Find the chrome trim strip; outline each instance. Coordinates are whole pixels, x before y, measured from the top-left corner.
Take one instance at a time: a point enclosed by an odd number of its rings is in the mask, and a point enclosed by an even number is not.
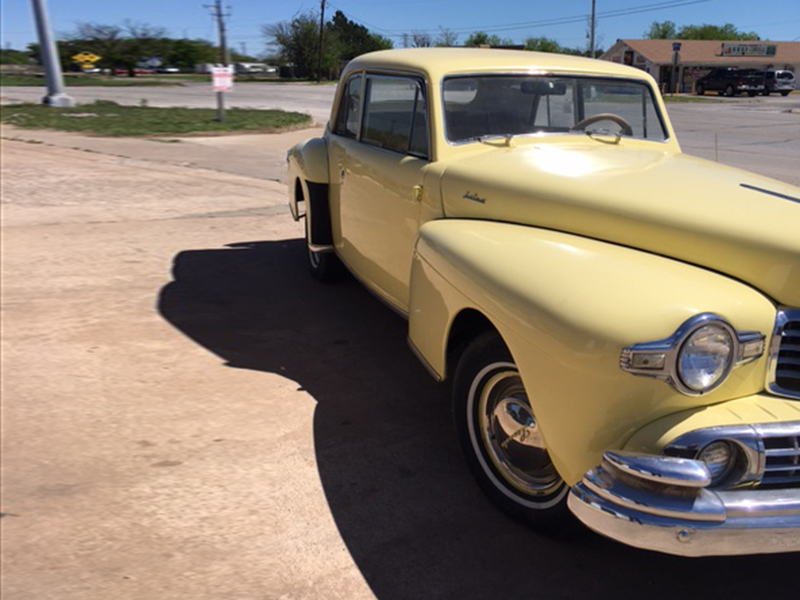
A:
[[[800,203],[800,198],[793,197],[766,189],[747,184],[740,183],[740,187],[751,190],[794,202]]]
[[[415,356],[422,364],[433,378],[435,379],[437,383],[442,382],[444,378],[437,373],[415,345],[412,341],[410,337],[407,337],[407,342],[412,352]]]
[[[800,322],[800,309],[781,307],[777,313],[769,347],[768,364],[767,369],[766,386],[769,391],[774,394],[790,398],[800,398],[800,394],[790,390],[786,390],[777,384],[777,369],[781,343],[785,326],[791,322]]]
[[[335,251],[334,245],[324,245],[309,243],[308,245],[308,249],[313,252],[318,253],[330,253]]]

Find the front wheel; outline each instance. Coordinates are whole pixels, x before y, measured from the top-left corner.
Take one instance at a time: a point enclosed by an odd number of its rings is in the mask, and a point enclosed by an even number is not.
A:
[[[703,85],[702,84],[698,84],[696,87],[696,94],[700,96],[703,96],[705,93],[705,89]]]
[[[733,97],[735,93],[734,88],[730,85],[728,85],[725,89],[725,96],[729,97]]]
[[[472,473],[485,493],[506,513],[539,529],[551,532],[570,530],[574,521],[565,504],[569,488],[559,475],[547,451],[540,428],[518,370],[503,340],[495,333],[483,334],[467,347],[458,363],[453,384],[453,407],[460,443]]]
[[[781,95],[785,97],[789,95],[790,91],[780,91]]]

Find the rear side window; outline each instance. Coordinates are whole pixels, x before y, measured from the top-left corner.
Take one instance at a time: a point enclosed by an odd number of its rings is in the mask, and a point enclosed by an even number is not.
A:
[[[347,81],[346,86],[339,107],[336,124],[335,133],[346,137],[355,138],[357,137],[361,100],[362,77],[359,75],[353,75]]]
[[[361,142],[402,153],[425,158],[429,156],[427,105],[423,86],[419,80],[412,78],[381,76],[367,76],[365,112]]]

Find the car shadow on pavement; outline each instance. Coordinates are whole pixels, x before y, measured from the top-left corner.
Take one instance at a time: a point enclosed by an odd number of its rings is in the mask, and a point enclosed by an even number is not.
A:
[[[508,519],[487,501],[473,482],[460,455],[451,419],[446,386],[435,383],[406,346],[406,323],[349,277],[333,286],[316,283],[306,271],[304,242],[299,240],[231,244],[224,249],[186,250],[174,257],[173,280],[160,291],[159,310],[165,319],[192,340],[219,356],[228,366],[274,373],[293,380],[317,401],[313,424],[317,465],[330,510],[350,554],[379,600],[436,598],[670,598],[787,596],[796,590],[797,555],[687,559],[636,550],[587,532],[566,540],[548,538]]]

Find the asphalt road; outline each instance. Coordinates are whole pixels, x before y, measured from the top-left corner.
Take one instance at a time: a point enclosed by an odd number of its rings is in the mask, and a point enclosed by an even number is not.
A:
[[[684,152],[800,185],[800,92],[786,97],[776,96],[751,98],[747,97],[727,98],[707,97],[704,103],[668,103],[668,111]],[[232,107],[277,108],[310,114],[318,124],[324,125],[329,118],[331,101],[336,90],[336,85],[248,83],[237,85],[232,93],[226,94],[226,104]],[[115,101],[124,104],[138,104],[143,100],[152,106],[182,106],[216,108],[216,99],[208,84],[192,83],[182,87],[92,88],[77,87],[68,90],[77,102],[89,102],[99,99]],[[38,101],[43,93],[43,88],[21,87],[7,87],[0,90],[3,102]],[[278,172],[269,174],[269,178],[282,178],[282,165]]]
[[[660,599],[795,597],[797,555],[682,559],[631,549],[587,532],[569,539],[546,538],[506,518],[477,490],[459,454],[444,388],[433,381],[407,348],[405,323],[351,279],[330,287],[317,284],[306,274],[302,226],[289,218],[279,177],[286,148],[305,133],[189,139],[167,144],[153,140],[116,140],[2,128],[2,467],[2,595],[5,600],[243,600],[327,598],[352,600],[577,598]],[[767,104],[678,105],[700,151],[715,123],[741,116],[742,130],[758,137],[749,158],[755,170],[770,171],[782,152],[798,165],[797,116]],[[286,86],[299,99],[307,86]]]

